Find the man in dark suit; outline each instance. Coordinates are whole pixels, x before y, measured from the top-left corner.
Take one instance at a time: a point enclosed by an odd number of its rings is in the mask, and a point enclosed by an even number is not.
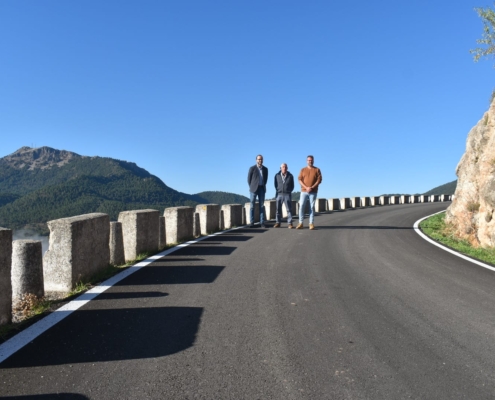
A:
[[[256,160],[256,165],[250,167],[248,174],[248,182],[250,193],[250,227],[254,227],[254,213],[256,198],[258,197],[259,202],[260,224],[262,228],[266,228],[265,223],[265,209],[264,204],[266,189],[266,183],[268,179],[268,169],[263,164],[263,155],[257,155]]]

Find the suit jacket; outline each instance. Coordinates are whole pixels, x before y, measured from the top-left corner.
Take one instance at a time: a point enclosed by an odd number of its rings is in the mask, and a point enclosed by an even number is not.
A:
[[[250,167],[248,174],[247,182],[248,182],[250,192],[253,193],[257,192],[259,185],[260,181],[259,170],[257,165],[253,165],[255,166]],[[268,178],[268,169],[264,166],[262,166],[262,171],[264,183],[263,186],[266,192],[266,185]]]

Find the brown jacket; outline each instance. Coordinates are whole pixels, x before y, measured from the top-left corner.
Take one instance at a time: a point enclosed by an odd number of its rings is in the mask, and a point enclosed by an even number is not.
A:
[[[322,182],[322,175],[320,169],[316,167],[311,168],[307,167],[302,168],[298,177],[298,180],[303,182],[305,186],[313,187],[313,192],[317,192],[319,184]],[[302,192],[306,192],[306,189],[304,187],[300,187]]]

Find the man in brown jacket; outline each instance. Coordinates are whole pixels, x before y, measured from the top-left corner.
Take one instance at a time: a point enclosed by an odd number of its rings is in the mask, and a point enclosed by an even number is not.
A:
[[[315,201],[317,197],[318,186],[322,181],[322,175],[320,169],[314,166],[314,157],[310,154],[307,158],[307,167],[302,168],[299,175],[298,180],[301,186],[301,193],[299,207],[299,223],[296,229],[303,229],[304,212],[306,207],[306,203],[309,199],[310,204],[309,225],[310,230],[314,230],[314,211]]]

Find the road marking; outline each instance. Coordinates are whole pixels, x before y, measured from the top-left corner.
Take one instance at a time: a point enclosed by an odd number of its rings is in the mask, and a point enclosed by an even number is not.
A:
[[[22,348],[44,332],[99,295],[120,281],[126,278],[154,261],[185,247],[203,240],[212,237],[246,227],[242,226],[231,229],[215,233],[205,236],[183,243],[152,256],[130,267],[82,294],[82,295],[61,307],[0,345],[0,363]]]
[[[470,262],[478,265],[482,267],[490,270],[495,271],[495,267],[492,266],[477,260],[475,260],[458,252],[447,247],[437,242],[426,235],[420,230],[419,225],[422,221],[434,215],[447,211],[445,210],[442,211],[438,212],[422,218],[414,223],[414,229],[422,238],[440,248],[448,252],[466,260]]]

